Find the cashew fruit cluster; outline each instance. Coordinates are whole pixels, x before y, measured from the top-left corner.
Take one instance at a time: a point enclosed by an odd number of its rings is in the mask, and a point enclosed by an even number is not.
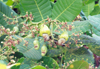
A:
[[[36,50],[38,50],[40,46],[37,36],[33,42],[34,46],[35,51]],[[47,48],[45,44],[41,47],[41,56],[45,56],[47,52]]]
[[[43,36],[43,34],[47,34],[50,35],[50,30],[47,25],[42,24],[40,27],[40,36]]]
[[[61,45],[63,44],[68,40],[69,36],[68,37],[68,32],[64,32],[60,35],[59,36],[58,44]]]
[[[47,25],[42,24],[40,27],[40,34],[39,32],[40,36],[42,36],[46,41],[49,40],[50,32],[50,30]],[[47,52],[47,48],[45,44],[41,47],[41,56],[45,56]],[[38,43],[37,39],[34,44],[36,43],[37,45]]]
[[[47,25],[42,24],[40,27],[40,36],[44,36],[43,37],[46,41],[49,40],[50,32],[50,30]]]
[[[66,32],[62,33],[59,37],[60,39],[63,38],[67,41],[69,37],[68,34],[68,32]]]
[[[43,40],[47,40],[45,41],[49,40],[49,37],[51,33],[50,34],[50,30],[47,25],[42,24],[40,27],[40,33],[39,31],[40,36],[41,36],[45,39]],[[63,44],[68,40],[69,36],[68,37],[68,32],[64,32],[60,35],[59,36],[58,45],[62,45]],[[33,42],[34,46],[34,47],[37,51],[38,50],[40,46],[37,36]],[[45,44],[41,47],[41,56],[45,56],[47,52],[47,48]]]

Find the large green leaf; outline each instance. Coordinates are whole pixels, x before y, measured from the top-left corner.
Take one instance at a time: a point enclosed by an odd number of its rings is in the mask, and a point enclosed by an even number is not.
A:
[[[69,35],[72,35],[74,32],[74,34],[83,33],[87,31],[91,28],[91,25],[90,25],[88,20],[84,21],[77,21],[73,22],[72,26],[73,26],[75,27],[71,30],[73,31],[68,31]]]
[[[100,8],[98,4],[96,4],[93,11],[89,14],[91,15],[95,15],[100,14]]]
[[[94,34],[92,34],[92,37],[96,39],[97,43],[99,43],[100,44],[99,40],[100,42],[100,36],[98,36]]]
[[[63,21],[73,21],[78,14],[80,13],[82,6],[82,0],[57,0],[57,1],[54,6],[52,12],[52,19]]]
[[[87,17],[89,18],[89,20],[90,24],[96,28],[96,29],[100,30],[100,14],[96,15]]]
[[[93,9],[94,11],[94,4],[95,6],[94,2],[92,2],[84,6],[83,7],[82,9],[85,15],[85,16],[89,16],[92,11]]]
[[[38,50],[37,51],[34,47],[33,40],[34,42],[35,38],[31,39],[27,38],[24,39],[19,37],[18,36],[12,36],[16,38],[17,37],[18,40],[20,38],[21,42],[17,45],[16,46],[18,50],[19,48],[19,52],[20,52],[26,57],[31,58],[35,60],[38,60],[42,58],[41,53],[41,47],[42,47],[44,43],[43,38],[39,38],[40,46]],[[25,43],[28,42],[28,44],[26,46]],[[42,40],[42,41],[41,42],[41,40]]]
[[[43,61],[42,65],[45,65],[43,66],[47,65],[48,67],[49,68],[58,69],[59,67],[58,63],[52,58],[50,57],[46,57],[46,56],[41,59]]]
[[[76,61],[69,65],[67,69],[89,69],[89,65],[86,61],[82,60],[78,61]]]
[[[20,11],[25,13],[21,13],[24,14],[26,13],[24,12],[32,12],[34,17],[34,21],[37,21],[35,22],[43,20],[47,18],[47,16],[50,16],[51,14],[51,5],[49,0],[23,0],[19,1],[21,2],[21,8],[23,9]]]
[[[15,25],[7,25],[6,21],[5,21],[3,16],[4,14],[8,17],[12,18],[11,13],[12,11],[13,13],[13,15],[17,15],[13,10],[2,2],[0,0],[0,25],[2,25],[7,28],[11,28]]]
[[[89,63],[94,64],[94,60],[93,55],[89,50],[84,48],[85,47],[82,47],[78,49],[66,49],[67,51],[65,57],[66,57],[65,62],[68,62],[74,59],[75,60],[84,60],[88,62]]]
[[[78,44],[80,44],[81,41],[82,45],[84,45],[88,46],[91,51],[95,54],[99,56],[100,56],[100,44],[97,40],[97,39],[86,35],[83,35],[79,36],[79,38],[78,37],[75,39],[78,39],[80,39]]]
[[[53,57],[57,56],[63,52],[61,49],[49,49],[47,53],[47,54],[49,57]]]
[[[37,61],[35,61],[32,59],[28,58],[24,58],[24,60],[21,64],[19,68],[20,69],[29,69],[34,66],[37,65]]]
[[[89,18],[89,23],[93,26],[92,30],[93,28],[93,33],[98,34],[96,35],[100,36],[99,32],[100,34],[100,14],[96,15],[87,17]]]
[[[91,26],[88,21],[89,20],[84,21],[76,21],[72,23],[74,24],[71,24],[71,22],[66,23],[69,25],[73,25],[71,26],[73,27],[71,31],[68,31],[68,34],[71,36],[74,32],[74,34],[83,33],[90,29],[91,27]],[[59,34],[61,34],[63,31],[63,29],[59,29],[58,27],[60,26],[57,26],[55,23],[54,26],[54,33]],[[60,32],[56,32],[57,28],[59,31]]]
[[[29,69],[31,67],[27,64],[22,64],[24,65],[21,65],[19,69]]]
[[[8,25],[7,22],[9,20],[5,21],[3,16],[4,15],[9,18],[13,18],[13,16],[17,16],[17,14],[9,7],[2,2],[0,0],[0,25],[5,26],[3,27],[12,29],[15,25]],[[19,24],[22,20],[20,17],[18,20],[18,22]],[[11,15],[11,13],[12,13],[12,14]]]
[[[40,65],[38,65],[31,68],[32,69],[46,69],[46,68]]]
[[[93,27],[92,28],[93,33],[99,36],[100,36],[100,31]]]

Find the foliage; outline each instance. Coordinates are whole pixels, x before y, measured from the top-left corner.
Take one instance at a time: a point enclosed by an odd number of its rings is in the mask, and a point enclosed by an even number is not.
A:
[[[8,65],[7,68],[16,69],[45,69],[52,68],[56,69],[60,68],[69,69],[92,69],[95,64],[94,63],[94,59],[93,54],[95,54],[100,57],[100,47],[99,38],[92,38],[93,34],[98,35],[96,36],[100,37],[100,13],[99,15],[100,7],[100,0],[96,5],[95,2],[97,0],[58,0],[55,4],[54,1],[56,0],[7,0],[3,1],[0,1],[0,64],[3,65]],[[18,58],[14,56],[15,52],[19,52],[24,55],[23,57],[19,58]],[[18,11],[14,11],[15,7]]]
[[[86,61],[82,60],[80,61],[76,61],[69,65],[71,66],[68,66],[68,69],[73,69],[71,68],[75,69],[80,68],[86,69],[89,69],[89,65]]]

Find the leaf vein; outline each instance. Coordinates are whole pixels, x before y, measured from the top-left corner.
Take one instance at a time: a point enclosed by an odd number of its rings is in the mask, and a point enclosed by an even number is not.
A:
[[[37,0],[34,0],[38,9],[41,16],[42,20],[44,19],[40,10],[36,1]]]
[[[55,19],[55,20],[67,10],[76,0],[75,0],[63,11],[62,12],[62,13],[58,15]]]

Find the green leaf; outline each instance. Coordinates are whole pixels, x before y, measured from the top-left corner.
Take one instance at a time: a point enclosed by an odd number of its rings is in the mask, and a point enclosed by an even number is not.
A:
[[[100,65],[99,67],[96,69],[100,69]]]
[[[0,0],[2,2],[5,4],[6,4],[8,0]]]
[[[17,62],[18,63],[22,63],[23,62],[25,58],[24,57],[20,58]]]
[[[23,62],[21,64],[19,69],[28,69],[32,67],[37,65],[38,64],[36,60],[35,62],[34,59],[26,58],[25,58]]]
[[[52,19],[56,20],[65,21],[73,21],[78,14],[80,13],[82,6],[82,1],[80,0],[57,0],[57,1],[54,6],[52,12]]]
[[[55,3],[53,2],[51,2],[51,5],[52,9]]]
[[[6,28],[11,28],[15,25],[7,25],[6,21],[4,19],[3,15],[5,14],[7,16],[12,18],[11,13],[12,11],[13,13],[13,15],[17,15],[13,10],[6,5],[0,1],[0,25],[2,25]]]
[[[98,30],[94,27],[92,27],[92,29],[93,33],[99,36],[100,36],[100,31]]]
[[[94,2],[92,2],[84,6],[83,7],[82,9],[86,17],[87,15],[87,18],[94,9],[94,4],[95,6]]]
[[[52,58],[48,57],[44,56],[46,57],[44,57],[41,59],[43,62],[42,66],[43,64],[45,66],[46,65],[50,68],[58,69],[59,67],[58,63]]]
[[[85,34],[91,36],[92,38],[92,32],[91,34],[90,30],[89,30],[85,32]]]
[[[16,63],[15,65],[10,68],[12,69],[19,69],[21,64],[22,63]]]
[[[77,47],[75,42],[77,41],[73,40],[75,39],[71,37],[73,36],[69,37],[68,42],[67,40],[65,44],[69,44],[66,46],[69,46],[69,49],[76,49]]]
[[[8,63],[6,61],[0,60],[0,64],[4,64],[7,65]]]
[[[47,16],[50,16],[51,14],[51,5],[49,0],[23,0],[19,1],[21,2],[21,8],[23,9],[20,11],[25,13],[21,13],[24,14],[26,13],[24,12],[30,12],[28,13],[32,12],[34,17],[34,21],[38,22],[39,21],[43,20],[47,18]]]
[[[13,6],[11,5],[15,2],[12,0],[8,0],[6,4],[6,5],[11,6]]]
[[[45,67],[38,65],[39,66],[35,66],[32,68],[30,69],[47,69]]]
[[[92,54],[88,49],[83,48],[85,47],[81,47],[78,49],[79,48],[73,49],[67,49],[66,55],[65,56],[66,58],[64,62],[68,62],[74,59],[75,60],[84,60],[91,64],[94,64],[93,52]]]
[[[100,0],[99,1],[99,8],[100,6]]]
[[[86,5],[96,0],[81,0],[83,1],[83,5]]]
[[[51,57],[57,56],[63,52],[61,49],[49,49],[47,53],[48,56]]]
[[[40,46],[38,50],[37,51],[34,47],[33,40],[34,42],[35,38],[31,39],[27,38],[23,39],[24,38],[20,38],[21,41],[17,46],[16,44],[17,49],[19,49],[19,53],[20,52],[26,57],[31,58],[35,60],[38,60],[42,58],[41,53],[41,47],[42,47],[44,43],[43,38],[39,38]],[[13,37],[17,37],[18,40],[19,38],[20,37],[15,36]],[[25,45],[26,41],[28,43],[29,44]],[[41,42],[41,40],[42,40],[42,41]]]
[[[99,30],[100,30],[100,22],[99,24],[100,20],[100,14],[96,15],[87,17],[89,18],[89,23],[94,27]]]
[[[69,25],[73,25],[71,26],[73,27],[71,31],[68,31],[69,36],[72,36],[73,32],[75,34],[83,33],[90,29],[91,27],[91,26],[88,20],[84,21],[76,21],[72,23],[74,24],[71,24],[71,22],[66,23]],[[60,25],[58,26],[55,24],[54,25],[53,31],[54,29],[53,33],[58,34],[58,35],[62,33],[63,31],[64,33],[64,29],[60,29],[58,28],[59,26],[62,27]],[[58,32],[55,31],[58,29]]]
[[[97,43],[99,43],[100,44],[99,40],[100,42],[100,36],[98,36],[94,34],[92,34],[92,37],[96,39]]]
[[[100,56],[99,52],[100,54],[100,44],[97,40],[97,39],[86,35],[83,35],[79,36],[79,38],[77,36],[76,39],[79,39],[80,39],[78,43],[79,45],[81,41],[82,42],[82,46],[83,45],[89,46],[87,47],[95,54],[99,56]]]
[[[74,34],[83,33],[87,31],[91,28],[91,25],[90,25],[88,20],[84,21],[77,21],[73,22],[72,26],[74,26],[74,29],[73,27],[71,31],[68,31],[68,34],[71,35],[74,33]]]
[[[93,27],[92,30],[93,28],[93,33],[98,34],[96,35],[100,36],[99,32],[100,34],[100,14],[96,15],[87,17],[89,18],[89,22],[92,26]]]
[[[4,20],[4,16],[3,15],[5,15],[7,17],[12,18],[13,16],[17,16],[17,14],[9,7],[2,2],[0,0],[0,25],[4,26],[6,28],[14,29],[12,28],[16,25],[9,25],[8,26],[7,21]],[[20,17],[18,20],[18,22],[19,24],[22,20]],[[10,14],[13,13],[12,15]]]
[[[67,69],[89,69],[89,65],[86,61],[82,60],[78,61],[76,61],[69,65]]]
[[[100,14],[100,8],[98,4],[96,4],[93,11],[89,14],[91,15],[95,15]]]
[[[19,69],[29,69],[31,67],[27,64],[22,64],[24,65],[21,65]]]
[[[53,2],[55,1],[53,0],[49,0]]]

